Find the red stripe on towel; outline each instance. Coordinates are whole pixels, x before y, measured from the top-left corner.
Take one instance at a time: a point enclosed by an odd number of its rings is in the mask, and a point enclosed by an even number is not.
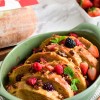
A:
[[[5,6],[5,0],[0,0],[0,6]]]
[[[32,5],[38,4],[38,1],[36,0],[17,0],[20,4],[22,7]]]

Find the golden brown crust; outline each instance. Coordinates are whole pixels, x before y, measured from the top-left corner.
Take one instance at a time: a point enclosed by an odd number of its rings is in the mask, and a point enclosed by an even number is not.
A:
[[[55,73],[49,74],[51,73],[45,72],[47,73],[43,74],[39,72],[36,73],[32,75],[33,74],[28,74],[23,77],[22,76],[22,81],[25,81],[27,78],[32,77],[32,76],[38,78],[36,79],[40,79],[44,82],[42,83],[50,82],[53,86],[56,91],[57,91],[60,95],[61,93],[64,98],[72,97],[74,94],[75,93],[71,90],[71,86],[63,79],[65,78],[63,78],[59,75],[58,75]]]
[[[69,62],[66,58],[62,57],[54,52],[41,52],[33,54],[25,61],[26,65],[27,63],[30,64],[28,63],[33,63],[40,59],[41,58],[47,59],[46,60],[47,62],[56,61],[62,61],[66,63]]]
[[[22,82],[19,82],[15,84],[14,84],[17,88],[12,87],[14,86],[10,86],[10,89],[8,89],[9,92],[14,95],[22,99],[23,100],[60,100],[62,99],[58,97],[60,97],[60,93],[59,95],[57,91],[47,91],[41,88],[41,87],[37,90],[28,85],[27,85],[25,81],[20,81]]]

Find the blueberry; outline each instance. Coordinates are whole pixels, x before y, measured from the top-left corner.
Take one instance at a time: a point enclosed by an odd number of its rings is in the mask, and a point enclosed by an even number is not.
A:
[[[69,48],[74,48],[76,45],[75,41],[70,38],[67,38],[65,41],[65,46]]]
[[[16,81],[21,81],[21,79],[23,76],[23,74],[20,74],[16,76]]]
[[[55,90],[54,89],[54,88],[52,84],[48,82],[43,84],[43,89],[49,91]]]

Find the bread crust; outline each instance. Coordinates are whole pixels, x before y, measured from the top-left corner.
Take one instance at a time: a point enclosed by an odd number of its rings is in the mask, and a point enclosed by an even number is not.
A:
[[[2,12],[0,14],[0,48],[8,47],[9,46],[14,45],[19,42],[27,38],[32,35],[35,30],[36,22],[36,18],[35,13],[32,8],[33,7],[25,7],[23,8],[18,9]]]

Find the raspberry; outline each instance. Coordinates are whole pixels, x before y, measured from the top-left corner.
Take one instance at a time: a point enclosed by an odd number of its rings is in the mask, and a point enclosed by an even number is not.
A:
[[[36,63],[32,64],[33,69],[35,69],[37,71],[41,71],[43,66],[38,62],[34,62]]]
[[[83,46],[83,44],[77,39],[74,40],[77,46],[81,46],[79,45]]]
[[[48,82],[43,84],[43,89],[49,91],[55,90],[54,89],[53,85]]]
[[[61,75],[62,73],[63,75],[63,66],[59,65],[58,65],[54,67],[54,69],[56,73]]]
[[[76,45],[75,41],[70,38],[67,38],[65,41],[65,46],[69,48],[74,48]]]
[[[37,80],[36,78],[32,77],[30,79],[29,77],[26,81],[27,84],[33,86],[36,84]]]
[[[69,36],[72,36],[77,38],[78,36],[78,35],[74,33],[70,33]]]

